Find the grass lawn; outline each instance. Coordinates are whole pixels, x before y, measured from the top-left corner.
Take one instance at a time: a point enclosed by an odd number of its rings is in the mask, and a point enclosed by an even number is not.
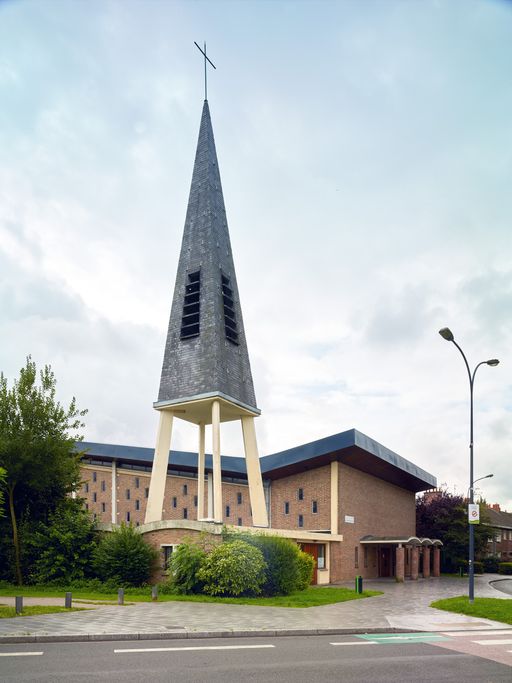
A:
[[[303,591],[289,595],[265,598],[259,597],[224,598],[201,595],[181,595],[159,594],[158,602],[173,601],[213,602],[219,603],[256,605],[301,608],[329,604],[370,597],[381,594],[381,591],[365,591],[361,594],[356,594],[353,590],[340,587],[311,587]],[[12,596],[19,595],[29,597],[61,597],[64,601],[65,588],[58,589],[46,587],[30,586],[4,586],[0,587],[0,596]],[[111,601],[117,604],[117,593],[101,593],[92,591],[71,589],[73,599],[102,602]],[[151,601],[150,587],[143,589],[129,589],[125,591],[125,602],[146,602]]]
[[[52,613],[76,611],[80,611],[85,608],[68,608],[56,606],[26,606],[24,607],[21,615],[16,615],[15,607],[4,605],[0,605],[0,618],[10,618],[18,616],[29,616]]]
[[[429,606],[439,609],[452,612],[465,614],[471,616],[490,619],[504,623],[512,624],[512,599],[486,598],[480,598],[476,597],[473,604],[470,604],[467,595],[439,600],[434,602]]]

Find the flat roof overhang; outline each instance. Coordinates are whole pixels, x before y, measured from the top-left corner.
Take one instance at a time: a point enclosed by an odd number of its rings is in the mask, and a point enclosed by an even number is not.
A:
[[[392,536],[380,537],[368,535],[360,538],[360,543],[364,545],[395,545],[399,544],[403,545],[426,546],[443,546],[442,541],[438,539],[422,538],[414,536],[405,537],[394,537]]]
[[[437,481],[435,477],[357,430],[353,429],[269,456],[261,458],[262,473],[265,478],[275,479],[316,468],[336,461],[411,491],[418,492],[437,487]]]

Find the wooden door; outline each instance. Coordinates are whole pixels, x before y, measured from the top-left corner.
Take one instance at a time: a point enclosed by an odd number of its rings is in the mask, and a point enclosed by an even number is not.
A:
[[[379,577],[391,577],[391,548],[387,547],[381,547],[379,550]]]
[[[315,544],[310,544],[304,543],[300,545],[302,550],[307,553],[313,556],[315,562],[312,580],[310,585],[317,585],[318,557],[318,546]]]

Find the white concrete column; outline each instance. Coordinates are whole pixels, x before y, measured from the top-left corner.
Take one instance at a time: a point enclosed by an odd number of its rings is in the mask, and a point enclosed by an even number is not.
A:
[[[112,463],[111,478],[111,521],[113,525],[117,522],[117,461],[113,459]]]
[[[339,461],[331,461],[330,482],[330,524],[331,534],[338,534],[339,526]]]
[[[207,515],[208,519],[213,520],[213,475],[210,471],[207,476]]]
[[[173,415],[172,411],[161,410],[154,458],[150,483],[149,494],[146,510],[145,523],[162,520],[162,513],[169,458],[169,454],[172,431]]]
[[[251,416],[244,416],[241,419],[245,453],[250,498],[252,510],[252,521],[254,526],[261,527],[268,527],[268,517],[263,487],[260,464],[255,431],[254,418]]]
[[[197,519],[199,520],[204,519],[204,509],[205,487],[205,425],[201,423],[199,425],[199,437],[198,460],[198,496]]]
[[[220,433],[220,403],[217,399],[212,402],[212,443],[213,465],[213,487],[214,491],[213,502],[214,522],[223,522],[222,484],[221,475]]]

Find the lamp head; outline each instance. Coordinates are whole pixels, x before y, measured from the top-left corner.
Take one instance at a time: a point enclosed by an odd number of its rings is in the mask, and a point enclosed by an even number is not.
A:
[[[498,365],[500,361],[497,359],[491,359],[487,361],[486,360],[487,365],[494,367]]]
[[[443,338],[444,339],[448,341],[454,341],[454,336],[450,329],[448,328],[442,328],[439,332],[439,333]]]

